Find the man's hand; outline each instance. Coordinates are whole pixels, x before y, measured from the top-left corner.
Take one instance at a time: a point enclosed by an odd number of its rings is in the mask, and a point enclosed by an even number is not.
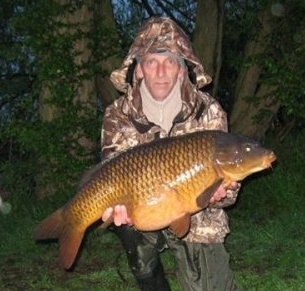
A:
[[[227,196],[226,191],[226,190],[221,184],[220,186],[216,191],[212,197],[211,197],[209,202],[212,203],[218,202],[220,201]],[[232,182],[227,189],[236,190],[237,190],[238,186],[238,183],[236,182]]]
[[[113,216],[113,220],[115,225],[117,226],[121,226],[123,224],[133,225],[130,217],[128,217],[127,212],[125,205],[116,205],[114,208],[114,209],[111,207],[106,209],[102,216],[102,220],[105,221],[106,221],[112,217],[110,216]]]

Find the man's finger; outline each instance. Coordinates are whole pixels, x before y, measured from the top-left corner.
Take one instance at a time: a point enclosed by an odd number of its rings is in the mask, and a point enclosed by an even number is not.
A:
[[[124,214],[124,209],[125,207],[121,205],[116,205],[114,209],[114,224],[117,226],[121,226],[124,221],[125,221]]]
[[[106,209],[102,216],[102,220],[105,221],[107,221],[111,216],[113,212],[113,208],[111,207],[110,207]]]

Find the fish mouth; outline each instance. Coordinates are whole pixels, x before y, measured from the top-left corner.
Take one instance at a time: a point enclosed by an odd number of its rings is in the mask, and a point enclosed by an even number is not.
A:
[[[272,168],[272,163],[276,160],[276,156],[274,152],[272,151],[264,158],[263,163],[263,167],[266,168]]]

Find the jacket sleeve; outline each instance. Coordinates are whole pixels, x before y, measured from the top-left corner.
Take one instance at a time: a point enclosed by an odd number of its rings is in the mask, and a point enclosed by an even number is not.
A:
[[[105,159],[109,158],[113,156],[117,153],[126,150],[126,149],[135,145],[137,139],[135,138],[136,132],[135,128],[131,124],[127,115],[123,113],[121,108],[123,105],[123,97],[118,99],[112,104],[107,107],[105,111],[101,132],[101,158]]]

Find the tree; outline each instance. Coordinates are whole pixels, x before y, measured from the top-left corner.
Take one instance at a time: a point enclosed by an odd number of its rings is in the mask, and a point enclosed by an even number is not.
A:
[[[261,79],[263,69],[263,65],[259,59],[264,58],[264,54],[270,45],[268,41],[272,32],[272,26],[271,22],[272,14],[267,10],[262,10],[259,15],[259,24],[256,26],[260,28],[255,33],[254,39],[251,39],[247,42],[245,50],[245,59],[248,61],[246,66],[243,67],[239,73],[236,84],[234,97],[235,101],[230,116],[230,127],[236,132],[249,135],[261,140],[270,126],[271,122],[279,108],[279,100],[276,99],[275,92],[278,89],[277,86],[271,84]]]
[[[31,58],[36,75],[34,88],[31,92],[31,99],[36,108],[35,117],[27,121],[17,115],[9,124],[12,129],[9,134],[21,147],[23,151],[29,153],[31,158],[28,162],[36,165],[32,170],[32,174],[35,178],[35,192],[38,197],[52,194],[59,189],[65,189],[76,181],[86,166],[91,165],[96,159],[96,144],[100,119],[97,112],[94,77],[97,73],[96,66],[97,58],[93,53],[94,45],[93,40],[97,38],[92,35],[94,22],[93,7],[95,1],[85,2],[58,1],[36,1],[19,7],[19,13],[16,14],[14,27],[18,30],[22,38],[23,47],[29,48]]]
[[[304,2],[297,1],[287,1],[285,6],[280,3],[274,4],[269,0],[250,7],[242,6],[247,2],[240,1],[238,8],[239,14],[230,13],[226,16],[235,16],[234,21],[229,24],[230,29],[227,36],[232,40],[225,40],[227,57],[222,72],[223,79],[228,85],[231,103],[229,118],[231,130],[252,136],[262,140],[269,128],[279,127],[279,131],[287,133],[287,128],[293,128],[289,115],[293,119],[297,118],[303,124],[304,106],[300,105],[304,99],[304,83],[300,81],[299,76],[304,74],[304,69],[298,65],[304,61],[304,37],[300,37],[304,32],[304,20],[302,16],[304,12]],[[247,11],[255,12],[249,15],[245,15]],[[242,24],[246,29],[242,30]],[[283,133],[279,133],[283,137]]]
[[[93,97],[94,83],[92,79],[92,74],[88,70],[88,64],[92,54],[89,44],[88,34],[92,20],[92,12],[85,5],[72,5],[64,0],[46,3],[38,2],[26,8],[27,17],[32,16],[37,22],[28,26],[29,45],[33,48],[37,65],[38,105],[40,121],[38,121],[36,130],[39,136],[35,135],[36,148],[38,156],[36,162],[40,171],[35,174],[35,192],[38,197],[53,194],[57,186],[62,184],[55,173],[62,176],[62,162],[67,163],[67,159],[78,160],[74,165],[82,163],[80,159],[90,159],[94,148],[94,140],[90,139],[85,127],[80,124],[79,119],[87,120],[89,112],[95,112],[95,106]],[[41,26],[37,27],[41,16],[45,11],[49,12]],[[30,128],[28,133],[33,133]],[[55,183],[49,182],[55,180]],[[83,149],[87,149],[86,153]]]

